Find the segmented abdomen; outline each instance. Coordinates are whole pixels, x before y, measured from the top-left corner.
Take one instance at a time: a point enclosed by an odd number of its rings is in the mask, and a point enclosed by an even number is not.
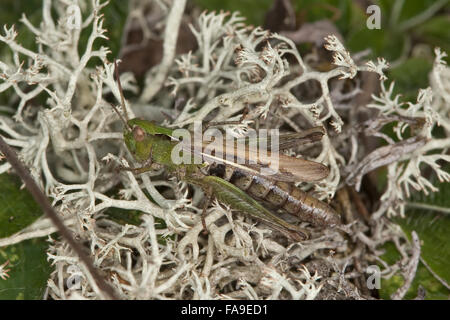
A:
[[[228,181],[247,193],[255,199],[262,200],[269,204],[275,209],[281,209],[299,218],[300,220],[309,222],[317,226],[328,226],[340,224],[340,219],[338,214],[327,204],[309,195],[294,185],[286,182],[274,182],[259,176],[253,176],[234,168],[220,164],[210,167],[209,174],[218,176]]]

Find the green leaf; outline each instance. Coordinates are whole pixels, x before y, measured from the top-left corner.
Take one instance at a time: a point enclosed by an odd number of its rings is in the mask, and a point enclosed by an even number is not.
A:
[[[46,259],[46,250],[48,246],[45,239],[33,239],[0,249],[0,265],[9,259],[9,263],[5,268],[10,269],[9,276],[6,280],[0,279],[0,300],[7,299],[41,299],[46,286],[46,282],[50,273],[50,267]],[[19,178],[15,176],[6,174],[1,174],[0,179],[0,238],[7,237],[19,231],[29,225],[42,215],[41,210],[27,190],[20,190],[21,182]]]
[[[415,193],[410,200],[411,205],[408,206],[405,219],[395,218],[394,220],[410,238],[412,231],[416,231],[421,241],[421,257],[434,273],[448,283],[450,283],[450,237],[450,216],[449,212],[450,204],[450,183],[436,183],[436,187],[439,188],[439,192],[433,193],[427,196],[422,193]],[[414,298],[417,294],[418,286],[422,285],[425,289],[427,293],[426,299],[448,299],[450,291],[437,280],[424,264],[420,263],[414,280],[409,291],[408,291],[404,299],[409,299]],[[395,276],[388,280],[382,280],[380,294],[381,298],[389,299],[390,295],[398,289],[403,283],[403,278],[400,276]],[[394,245],[390,243],[385,246],[386,252],[382,259],[391,264],[401,258]]]
[[[395,28],[401,23],[412,18],[416,17],[421,14],[425,11],[431,6],[436,3],[436,0],[409,1],[400,0],[404,2],[403,3],[397,20],[395,25],[392,25],[391,28]],[[378,3],[381,9],[381,14],[390,20],[393,9],[395,5],[395,1],[387,0],[380,0]]]
[[[403,35],[389,31],[383,28],[379,29],[367,29],[364,23],[364,27],[350,35],[347,42],[348,49],[352,52],[362,51],[369,48],[372,50],[372,54],[370,58],[373,59],[377,57],[383,57],[390,61],[396,60],[401,56],[404,44],[404,39]]]
[[[422,243],[422,252],[421,256],[434,272],[450,284],[450,209],[450,183],[440,183],[436,185],[439,188],[439,192],[433,193],[428,197],[421,195],[415,195],[412,199],[411,204],[408,208],[407,212],[406,219],[396,219],[396,221],[402,228],[406,234],[410,235],[413,230],[416,231]]]
[[[6,174],[2,174],[0,177],[0,238],[7,237],[19,231],[34,222],[39,217],[42,215],[42,211],[27,190],[20,190],[21,182],[18,177]]]
[[[447,300],[450,294],[449,290],[442,285],[428,270],[422,263],[419,263],[415,277],[410,287],[405,296],[404,299],[412,299],[417,298],[419,286],[422,286],[426,292],[425,300]],[[381,278],[381,287],[379,291],[380,298],[383,299],[389,300],[392,294],[398,290],[404,283],[404,278],[400,275],[397,274],[388,279]],[[387,243],[383,248],[386,252],[381,258],[389,264],[392,264],[401,259],[400,253],[396,249],[394,243]]]
[[[42,299],[51,270],[50,266],[46,258],[46,250],[48,245],[44,239],[34,239],[21,242],[21,243],[4,248],[0,248],[0,264],[9,259],[10,262],[6,269],[11,269],[8,273],[10,277],[5,280],[0,278],[0,300],[31,300]]]
[[[415,30],[417,34],[434,47],[436,46],[440,47],[447,52],[450,52],[450,32],[447,30],[450,30],[450,16],[437,16],[429,20]]]
[[[363,25],[365,27],[367,18],[364,9],[353,1],[347,0],[327,0],[319,2],[315,0],[294,0],[293,3],[297,16],[297,23],[312,22],[325,19],[330,20],[338,29],[345,38],[348,32],[356,29],[360,29]]]
[[[420,1],[405,1],[404,5],[403,5],[400,17],[400,22],[403,22],[410,19],[422,14],[433,5],[436,3],[436,0],[424,0]]]

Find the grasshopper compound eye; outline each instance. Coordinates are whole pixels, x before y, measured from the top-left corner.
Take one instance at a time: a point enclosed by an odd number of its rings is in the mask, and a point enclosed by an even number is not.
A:
[[[146,135],[145,131],[140,127],[139,126],[135,126],[133,129],[133,136],[135,141],[139,142],[143,141]]]

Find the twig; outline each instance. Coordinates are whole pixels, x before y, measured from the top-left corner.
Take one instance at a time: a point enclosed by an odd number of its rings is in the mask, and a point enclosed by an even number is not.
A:
[[[186,0],[175,0],[173,4],[167,20],[164,36],[163,53],[163,58],[158,68],[158,72],[154,79],[152,79],[151,84],[145,89],[140,98],[140,100],[145,102],[151,100],[155,94],[159,91],[167,77],[168,71],[172,67],[175,54],[179,30],[184,10],[186,4]]]
[[[432,275],[444,286],[448,289],[450,290],[450,285],[443,279],[434,272],[431,267],[427,264],[425,260],[421,257],[420,260]]]
[[[432,211],[436,211],[445,214],[450,214],[450,208],[448,208],[440,206],[432,205],[424,203],[410,202],[406,202],[406,204],[407,206],[412,208],[423,209]]]
[[[420,286],[419,284],[418,291],[416,298],[413,299],[415,300],[424,300],[426,296],[426,291],[421,284]]]
[[[410,153],[426,144],[426,139],[419,137],[413,137],[392,145],[381,147],[372,152],[368,155],[351,171],[352,173],[347,177],[346,182],[350,185],[355,185],[356,191],[359,191],[362,178],[364,174],[382,166],[398,161],[403,155]]]
[[[117,299],[117,298],[111,286],[107,284],[94,267],[91,261],[85,253],[82,248],[74,239],[71,235],[70,232],[58,216],[58,215],[50,204],[48,200],[31,176],[28,170],[18,158],[14,150],[10,148],[4,140],[2,136],[0,136],[0,150],[24,182],[27,188],[37,203],[38,203],[49,218],[57,228],[61,235],[76,253],[83,262],[95,280],[99,288],[111,299]]]

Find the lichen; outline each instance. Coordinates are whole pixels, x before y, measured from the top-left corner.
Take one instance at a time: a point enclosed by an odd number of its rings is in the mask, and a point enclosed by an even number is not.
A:
[[[118,165],[128,166],[133,160],[122,141],[122,134],[117,126],[117,116],[110,107],[111,96],[118,105],[121,97],[108,48],[93,49],[98,39],[107,37],[101,10],[108,3],[81,1],[83,17],[79,29],[69,27],[68,7],[79,1],[43,1],[41,25],[33,26],[24,15],[21,21],[36,38],[39,50],[33,51],[19,44],[14,26],[5,26],[0,41],[10,48],[12,60],[0,60],[0,91],[12,93],[10,105],[0,107],[11,114],[0,116],[0,130],[7,143],[15,148],[74,235],[86,244],[95,266],[101,269],[123,299],[315,299],[326,288],[348,298],[368,298],[351,280],[362,278],[368,265],[380,262],[380,246],[389,241],[395,241],[405,260],[390,266],[384,263],[383,276],[389,276],[417,256],[400,229],[383,218],[404,214],[405,202],[413,189],[429,193],[437,190],[424,173],[423,164],[429,166],[441,181],[450,181],[450,175],[439,167],[441,162],[450,160],[444,153],[450,146],[450,138],[436,138],[432,130],[439,126],[450,132],[450,69],[444,62],[445,53],[437,49],[429,87],[418,91],[417,102],[401,103],[399,96],[393,96],[394,84],[383,74],[388,65],[384,59],[364,62],[355,59],[334,34],[325,38],[325,48],[332,53],[334,68],[328,71],[317,71],[307,63],[291,40],[278,34],[247,26],[239,13],[201,13],[190,27],[199,47],[196,51],[176,57],[174,43],[186,1],[175,1],[172,7],[159,9],[165,14],[164,60],[147,74],[144,87],[139,90],[131,73],[122,73],[121,80],[123,90],[134,95],[126,101],[129,112],[156,113],[162,105],[173,119],[162,124],[173,127],[188,127],[196,121],[238,120],[246,107],[251,109],[244,122],[230,127],[239,134],[257,123],[295,131],[321,125],[329,132],[305,157],[330,167],[330,176],[316,184],[299,184],[303,189],[326,201],[333,199],[347,184],[359,190],[363,176],[380,166],[387,166],[387,185],[377,209],[370,213],[370,220],[355,219],[341,228],[323,229],[311,228],[312,239],[299,243],[291,243],[269,228],[216,202],[207,211],[208,236],[203,235],[201,217],[203,192],[196,188],[192,189],[184,182],[165,178],[164,169],[136,176],[129,172],[116,172]],[[49,294],[54,299],[78,298],[99,299],[103,297],[92,278],[69,245],[55,237],[49,240],[48,257],[55,268],[48,282]],[[351,107],[345,106],[347,100],[361,92],[361,82],[354,81],[350,90],[344,88],[343,83],[357,78],[361,72],[377,73],[382,92],[373,96],[371,103],[357,106],[371,117],[358,124]],[[55,230],[44,216],[28,229],[1,241],[2,245],[33,237],[51,235]],[[141,225],[118,224],[106,214],[110,207],[143,213]],[[319,96],[313,101],[302,101],[299,87],[315,81]],[[386,145],[375,149],[366,148],[361,134],[382,139]],[[311,261],[328,265],[327,273],[318,275],[314,269],[306,267]],[[386,124],[394,124],[396,142],[381,130]],[[77,274],[81,282],[78,291],[64,285]],[[91,33],[86,43],[80,43],[80,31]],[[12,167],[7,162],[0,164],[0,174],[9,171]],[[130,12],[137,12],[141,3],[137,1]],[[163,2],[154,2],[155,7],[164,6]]]

